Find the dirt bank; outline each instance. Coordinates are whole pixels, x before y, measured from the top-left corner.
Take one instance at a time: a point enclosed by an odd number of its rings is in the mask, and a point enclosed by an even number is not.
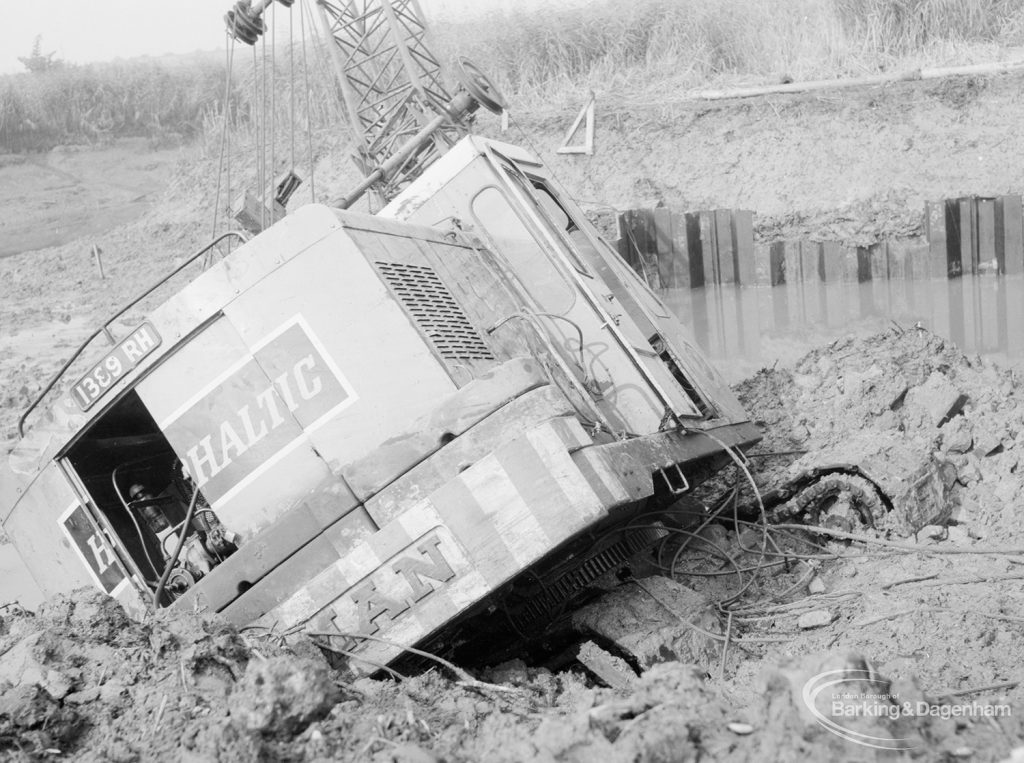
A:
[[[593,157],[555,154],[580,104],[513,104],[512,128],[502,136],[490,114],[478,118],[481,132],[536,149],[590,212],[662,204],[679,209],[729,207],[753,209],[760,238],[808,236],[864,244],[884,237],[918,235],[924,201],[966,194],[1022,193],[1024,185],[1011,158],[1024,152],[1024,139],[1009,127],[1024,116],[1024,77],[1007,75],[987,78],[958,78],[935,82],[907,82],[881,87],[714,103],[686,102],[668,92],[656,101],[635,102],[620,95],[599,96],[596,153]],[[91,199],[87,215],[122,214],[117,205],[143,203],[139,196],[166,185],[166,190],[140,219],[121,228],[95,230],[86,240],[0,260],[0,337],[1,437],[11,437],[12,413],[103,316],[211,237],[216,195],[217,156],[188,155],[167,184],[166,173],[174,151],[146,158],[60,149],[32,160],[47,170],[26,187],[22,180],[27,164],[12,162],[0,168],[2,187],[13,189],[3,208],[7,225],[0,248],[20,248],[21,228],[45,239],[57,225],[66,236],[76,213],[51,186],[69,174],[80,180],[67,181],[69,198]],[[306,182],[293,198],[293,206],[315,199],[330,202],[355,184],[357,176],[344,141],[336,133],[316,136],[315,172],[312,177],[304,153],[296,162]],[[254,177],[250,148],[240,138],[233,143],[231,194],[235,194]],[[102,247],[106,279],[100,280],[90,253],[94,243]],[[220,200],[225,204],[225,175]]]
[[[863,543],[762,526],[750,511],[752,493],[701,531],[701,540],[680,551],[679,538],[636,560],[574,622],[584,632],[607,632],[609,617],[623,633],[626,683],[614,690],[577,662],[554,668],[514,661],[467,676],[441,667],[404,681],[352,679],[341,659],[307,642],[262,631],[242,631],[191,615],[131,623],[113,601],[89,590],[51,600],[34,615],[8,610],[0,627],[0,748],[26,760],[56,755],[77,760],[309,760],[323,758],[391,761],[556,760],[762,760],[827,759],[1004,760],[1024,739],[1016,709],[1022,705],[1024,538],[1013,502],[1024,490],[1024,408],[1011,371],[967,357],[929,333],[895,331],[863,340],[841,341],[809,353],[790,370],[764,371],[738,388],[744,403],[764,421],[769,437],[751,459],[758,483],[767,488],[812,465],[853,460],[891,490],[922,464],[949,463],[947,528],[923,527],[907,537],[901,522],[878,522],[890,531],[867,532],[859,522],[829,526],[856,530]],[[841,676],[844,693],[861,714],[838,720],[842,735],[819,722],[837,700],[805,698],[824,674]],[[897,500],[893,514],[902,517],[910,503]],[[738,472],[725,481],[743,486]],[[807,455],[772,453],[807,449]]]
[[[965,194],[993,195],[1022,192],[1024,184],[1012,158],[1024,151],[1024,138],[1008,127],[1021,113],[1022,76],[972,77],[722,102],[685,102],[672,93],[647,103],[612,95],[598,100],[595,156],[554,156],[551,162],[562,179],[581,198],[593,203],[624,207],[662,205],[684,210],[723,207],[755,210],[757,232],[763,239],[809,237],[865,244],[882,237],[917,235],[924,202]],[[519,118],[526,133],[546,157],[552,157],[575,113],[568,103],[559,112],[530,110]],[[514,126],[508,135],[514,143],[522,137]]]
[[[0,747],[10,756],[108,760],[366,759],[379,760],[751,760],[844,759],[1002,760],[1024,741],[1019,721],[1024,542],[1016,505],[1023,492],[1024,412],[1014,372],[964,355],[928,333],[913,330],[833,343],[739,385],[744,404],[766,428],[767,439],[751,462],[759,485],[768,489],[809,468],[853,463],[885,490],[897,513],[864,543],[779,529],[766,535],[750,492],[708,529],[708,543],[636,562],[622,584],[646,621],[660,612],[661,634],[672,646],[626,689],[609,689],[578,664],[554,668],[516,663],[493,667],[468,681],[442,669],[404,682],[355,680],[309,645],[193,618],[130,624],[110,601],[87,594],[50,602],[34,616],[8,611],[0,628]],[[836,237],[910,234],[924,198],[1022,191],[1012,158],[1024,147],[1011,126],[1020,111],[1021,79],[995,78],[713,105],[600,103],[597,155],[556,158],[556,172],[587,204],[754,207],[762,235],[832,232]],[[85,242],[0,260],[0,430],[10,439],[18,412],[102,316],[173,266],[211,234],[213,158],[181,170],[158,206],[131,224],[95,237],[105,252],[108,279],[98,280]],[[903,742],[906,752],[883,752],[844,739],[821,726],[802,697],[809,680],[826,670],[840,670],[858,694],[888,695],[912,707],[1009,706],[1010,716],[868,715],[852,720],[847,731]],[[524,111],[517,121],[547,158],[577,107],[568,104],[556,112]],[[681,619],[649,596],[667,569],[703,605]],[[324,154],[317,165],[318,198],[330,200],[352,184],[348,160]],[[855,494],[840,489],[824,520],[841,533],[858,509]],[[908,512],[910,506],[949,507],[947,515]],[[910,501],[921,475],[932,494]],[[736,472],[727,481],[743,487],[746,477]]]

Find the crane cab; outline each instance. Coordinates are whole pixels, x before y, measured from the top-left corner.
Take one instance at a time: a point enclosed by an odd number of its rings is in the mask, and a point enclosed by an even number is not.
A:
[[[137,611],[155,606],[202,608],[237,622],[338,633],[368,665],[390,662],[407,646],[462,630],[508,632],[490,616],[498,601],[520,630],[541,622],[600,574],[659,537],[657,529],[630,530],[635,514],[668,506],[759,436],[733,396],[661,303],[620,260],[536,159],[512,146],[466,137],[376,217],[311,204],[286,217],[206,270],[95,359],[35,421],[9,460],[11,492],[0,519],[36,581],[47,595],[92,583]],[[153,602],[157,581],[169,571],[166,595]]]

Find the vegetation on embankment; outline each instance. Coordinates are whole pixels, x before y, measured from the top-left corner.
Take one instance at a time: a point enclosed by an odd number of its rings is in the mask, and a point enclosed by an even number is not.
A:
[[[922,65],[952,65],[1006,58],[1009,49],[1024,43],[1024,5],[1018,0],[597,0],[580,9],[513,14],[505,19],[433,24],[435,45],[446,60],[464,54],[478,61],[520,108],[535,107],[586,88],[651,100],[668,93],[713,83],[836,77],[915,68]],[[0,151],[41,150],[63,143],[92,143],[123,136],[190,139],[199,135],[218,136],[225,112],[234,128],[247,128],[257,113],[273,111],[280,136],[292,125],[310,123],[314,130],[336,122],[342,115],[322,51],[311,42],[304,48],[278,45],[273,67],[250,56],[246,47],[238,45],[232,87],[224,88],[224,58],[206,55],[172,66],[154,59],[82,66],[68,65],[43,71],[0,77]]]
[[[995,60],[1024,41],[1024,5],[1017,0],[600,0],[582,10],[515,15],[500,25],[487,21],[439,29],[443,47],[482,61],[499,86],[513,94],[542,99],[565,87],[578,93],[581,86],[626,94],[636,90],[656,97],[668,87],[682,89],[740,80],[763,82],[853,76],[915,68],[925,65],[954,65]]]

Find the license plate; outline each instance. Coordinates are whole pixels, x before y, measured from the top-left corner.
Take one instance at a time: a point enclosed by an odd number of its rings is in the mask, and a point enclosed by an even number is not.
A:
[[[152,325],[145,322],[124,339],[76,383],[72,389],[72,396],[83,411],[87,410],[115,384],[157,348],[162,340]]]

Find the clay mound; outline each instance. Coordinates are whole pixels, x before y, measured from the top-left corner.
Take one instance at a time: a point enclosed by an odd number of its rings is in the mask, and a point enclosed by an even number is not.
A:
[[[806,455],[756,460],[760,481],[769,489],[811,468],[832,464],[857,465],[883,488],[898,510],[910,511],[915,482],[926,469],[938,470],[943,492],[933,502],[946,515],[929,518],[941,523],[951,520],[1016,534],[1018,522],[1012,498],[1024,491],[1024,474],[1017,471],[1024,454],[1024,404],[1013,372],[981,358],[969,358],[950,343],[923,329],[895,329],[864,339],[844,339],[808,353],[790,370],[764,370],[737,386],[737,393],[749,412],[765,427],[765,440],[760,450],[770,452],[804,450]]]

